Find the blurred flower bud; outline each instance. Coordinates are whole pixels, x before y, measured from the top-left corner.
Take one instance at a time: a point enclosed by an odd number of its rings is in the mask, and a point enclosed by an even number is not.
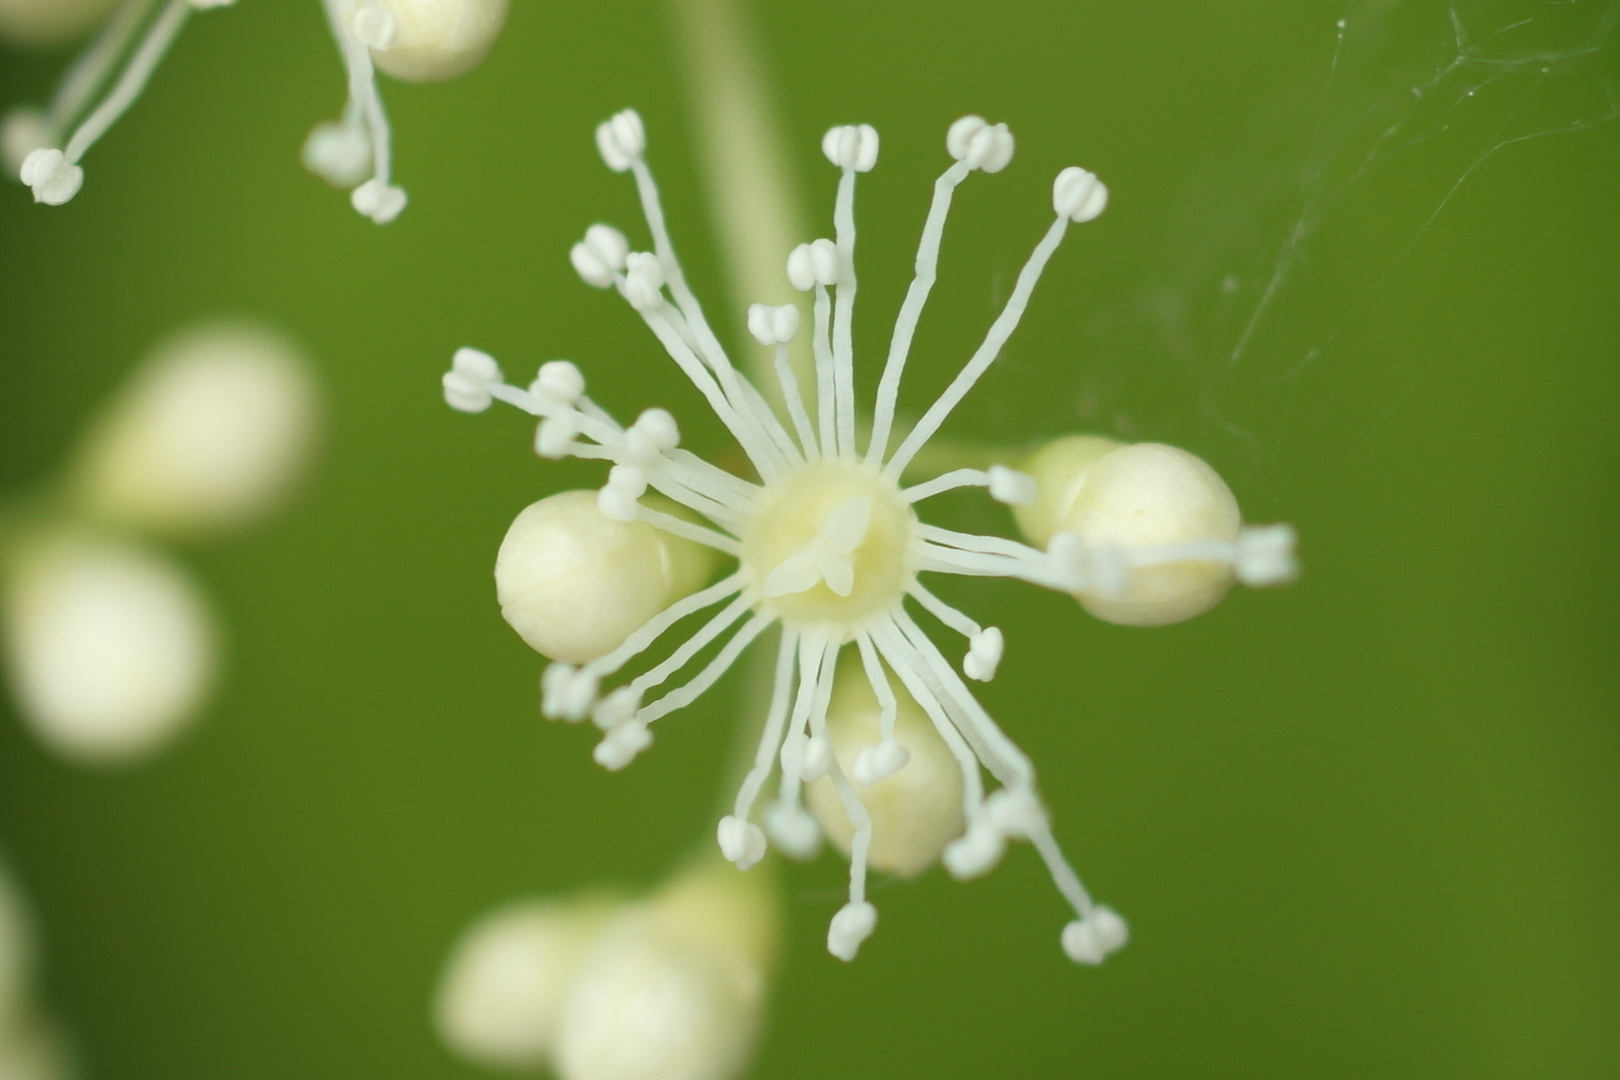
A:
[[[25,1011],[24,1013],[0,1019],[0,1080],[67,1080],[75,1073],[67,1044],[55,1026]]]
[[[73,478],[81,504],[91,516],[170,535],[191,535],[238,526],[260,515],[288,491],[309,456],[317,413],[316,395],[306,363],[285,340],[262,328],[218,323],[189,331],[158,349],[89,429]]]
[[[1243,522],[1234,496],[1219,476],[1201,459],[1179,448],[1153,443],[1123,445],[1098,437],[1074,436],[1053,440],[1019,467],[1038,481],[1036,501],[1013,509],[1019,527],[1032,544],[1046,548],[1058,533],[1072,533],[1086,551],[1116,559],[1121,576],[1113,587],[1081,590],[1075,595],[1094,616],[1117,624],[1149,626],[1178,622],[1203,613],[1219,603],[1233,580],[1229,561],[1189,558],[1129,568],[1131,555],[1196,542],[1236,543]]]
[[[368,41],[373,63],[383,71],[404,81],[422,82],[449,79],[473,69],[486,56],[505,23],[508,0],[377,0],[370,6],[382,33],[378,39]]]
[[[0,38],[8,43],[28,47],[48,47],[63,43],[82,35],[101,22],[117,4],[119,0],[0,0]]]
[[[872,819],[873,832],[868,864],[910,878],[938,860],[945,846],[964,832],[963,783],[959,764],[922,709],[892,675],[889,682],[896,697],[895,740],[910,756],[900,769],[870,785],[856,788]],[[840,765],[846,774],[853,774],[862,752],[880,745],[882,709],[858,658],[850,655],[838,670],[827,716],[827,729]],[[825,832],[846,855],[850,853],[853,831],[831,778],[824,777],[807,787],[807,802]]]
[[[603,897],[578,900],[536,900],[507,905],[482,917],[466,930],[453,949],[436,994],[435,1017],[441,1039],[464,1058],[487,1065],[511,1068],[544,1066],[550,1059],[565,995],[582,958],[617,905]]]
[[[583,663],[607,654],[672,602],[695,591],[705,583],[716,561],[711,549],[664,532],[643,521],[616,521],[601,513],[597,491],[569,491],[540,500],[522,511],[509,529],[497,556],[495,572],[498,599],[505,619],[529,645],[547,657],[569,663]],[[645,502],[667,512],[685,515],[685,511],[648,496]]]
[[[23,718],[52,750],[83,764],[112,764],[139,758],[166,743],[192,718],[211,682],[216,652],[214,627],[204,602],[187,575],[176,565],[145,549],[84,534],[56,534],[29,547],[9,565],[4,600],[5,660]]]
[[[778,933],[774,896],[762,874],[739,874],[730,865],[715,861],[680,877],[648,903],[632,907],[612,923],[585,959],[567,998],[559,1031],[555,1067],[561,1080],[731,1080],[745,1069],[758,1035]]]

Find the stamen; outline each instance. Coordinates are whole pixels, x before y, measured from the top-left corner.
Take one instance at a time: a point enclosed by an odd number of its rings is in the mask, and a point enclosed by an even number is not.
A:
[[[857,172],[869,172],[876,164],[879,142],[877,132],[867,125],[832,128],[823,139],[823,151],[831,163],[843,169],[834,206],[834,215],[838,262],[837,291],[832,346],[837,419],[838,453],[853,456],[855,423],[852,323],[857,287],[854,259],[856,238],[854,211],[855,179]]]
[[[662,512],[641,505],[638,512],[639,519],[661,530],[704,545],[734,557],[741,557],[741,545],[736,539]]]
[[[736,599],[684,642],[663,662],[633,680],[629,686],[644,697],[647,691],[660,685],[689,662],[700,651],[748,612],[753,602],[744,594]],[[752,632],[756,635],[765,628],[761,626]],[[643,709],[644,716],[650,709]]]
[[[745,574],[738,572],[709,587],[677,601],[632,633],[621,646],[605,656],[586,664],[583,668],[597,678],[608,676],[618,671],[626,663],[648,648],[676,623],[701,610],[740,593],[746,584]]]
[[[774,616],[761,613],[753,616],[726,644],[718,655],[691,681],[640,710],[638,715],[642,722],[649,724],[667,714],[690,704],[710,688],[735,662],[738,657],[774,620]]]
[[[371,149],[371,177],[351,191],[351,203],[358,212],[379,224],[392,222],[406,206],[407,197],[403,189],[391,185],[391,128],[376,84],[375,73],[368,48],[357,33],[353,24],[353,6],[341,0],[326,0],[328,16],[348,73],[348,104],[345,108],[345,121],[349,119],[351,106],[361,120]]]
[[[1100,214],[1106,202],[1106,190],[1092,174],[1072,169],[1060,174],[1054,188],[1054,207],[1058,216],[1021,270],[1011,296],[980,346],[963,370],[923,416],[885,468],[886,475],[897,478],[997,357],[1019,322],[1044,268],[1063,238],[1070,223],[1088,221]]]
[[[951,471],[927,481],[902,490],[901,494],[907,502],[914,503],[941,493],[965,487],[988,487],[990,482],[988,474],[982,470],[964,468]]]
[[[785,626],[779,646],[771,699],[764,728],[753,766],[745,778],[736,797],[733,814],[738,819],[746,821],[750,818],[753,806],[769,776],[783,739],[788,713],[789,696],[793,686],[795,652],[798,647],[798,632]]]

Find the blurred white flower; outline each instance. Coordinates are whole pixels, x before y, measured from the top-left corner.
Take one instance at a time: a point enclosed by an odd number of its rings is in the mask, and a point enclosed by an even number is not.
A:
[[[213,679],[217,650],[213,618],[189,575],[168,558],[130,543],[85,532],[61,532],[31,541],[6,570],[3,624],[6,668],[24,720],[49,748],[76,762],[95,765],[124,763],[146,756],[166,744],[193,719]]]
[[[5,867],[0,864],[0,1030],[7,1026],[6,1021],[18,1013],[25,998],[32,973],[34,950],[31,927],[22,898]]]
[[[34,1004],[32,980],[36,949],[33,927],[20,892],[4,864],[0,862],[0,1080],[66,1080],[73,1073],[65,1041]]]
[[[72,481],[80,507],[94,519],[165,535],[191,536],[247,525],[277,505],[300,477],[312,453],[319,403],[307,361],[280,334],[247,324],[216,324],[192,328],[160,347],[92,424],[83,441]]]
[[[677,874],[649,899],[619,903],[599,897],[532,901],[505,906],[475,922],[456,945],[440,985],[436,1007],[441,1035],[454,1050],[473,1061],[510,1067],[551,1067],[562,1080],[730,1080],[742,1072],[757,1041],[780,933],[776,900],[769,883],[756,876],[745,878],[718,861],[707,861]]]
[[[541,1066],[549,1062],[565,997],[581,960],[618,905],[601,897],[576,900],[536,900],[508,904],[478,919],[463,934],[453,948],[437,992],[434,1011],[437,1029],[445,1043],[467,1059],[501,1067]]]
[[[75,36],[105,17],[103,28],[67,73],[47,107],[13,109],[0,125],[0,146],[7,170],[32,189],[36,201],[57,206],[72,200],[84,184],[83,157],[141,94],[193,12],[232,5],[235,0],[123,0],[114,10],[108,0],[0,0],[0,37],[19,45],[47,44]],[[347,75],[348,100],[339,121],[318,124],[303,145],[303,161],[313,172],[350,192],[355,209],[379,224],[393,221],[407,204],[406,192],[391,183],[391,131],[374,77],[377,68],[406,81],[447,79],[471,69],[486,55],[504,24],[508,0],[321,0]]]

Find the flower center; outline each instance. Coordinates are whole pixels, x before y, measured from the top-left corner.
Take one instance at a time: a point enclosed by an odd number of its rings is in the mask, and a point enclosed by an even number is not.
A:
[[[768,486],[761,504],[744,537],[742,563],[763,606],[787,621],[849,625],[899,602],[915,572],[909,551],[916,517],[896,485],[863,463],[823,461],[804,466]]]

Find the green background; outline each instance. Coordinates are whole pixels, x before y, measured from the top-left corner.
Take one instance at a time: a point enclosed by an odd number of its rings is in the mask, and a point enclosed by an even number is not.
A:
[[[1100,970],[1075,969],[1056,947],[1064,911],[1031,851],[1018,850],[986,881],[878,882],[882,928],[849,968],[822,947],[844,871],[832,857],[786,872],[790,943],[755,1076],[1604,1077],[1620,1075],[1620,784],[1615,405],[1620,401],[1620,136],[1615,2],[1532,2],[936,3],[755,4],[811,218],[826,232],[835,177],[816,149],[830,123],[871,122],[884,136],[880,167],[862,182],[858,357],[882,353],[951,120],[969,110],[1009,122],[1020,142],[1012,168],[964,187],[904,401],[918,410],[975,345],[1049,215],[1049,180],[1064,164],[1087,164],[1111,185],[1109,212],[1070,235],[1015,339],[948,432],[1004,442],[1085,429],[1184,445],[1220,469],[1252,520],[1296,523],[1307,574],[1292,590],[1237,595],[1197,622],[1149,632],[1094,623],[1066,598],[1007,583],[947,581],[939,591],[1008,634],[1009,656],[982,698],[1038,763],[1059,836],[1096,892],[1132,920],[1132,945]],[[341,105],[340,65],[314,1],[252,0],[196,18],[139,105],[88,158],[84,192],[61,210],[33,206],[20,186],[0,191],[0,490],[47,477],[91,406],[165,332],[197,316],[244,312],[287,325],[318,359],[330,406],[323,456],[304,497],[263,529],[187,551],[229,625],[228,675],[203,724],[160,760],[128,772],[86,773],[49,759],[0,704],[0,837],[41,914],[47,999],[74,1032],[91,1076],[108,1079],[476,1076],[435,1043],[426,1004],[448,942],[474,915],[510,897],[611,881],[641,887],[708,835],[741,694],[736,678],[681,716],[634,768],[609,777],[589,762],[589,734],[540,722],[533,705],[539,662],[500,621],[489,579],[495,545],[520,507],[559,488],[600,484],[598,468],[536,462],[521,416],[453,414],[437,382],[455,346],[485,347],[520,375],[547,358],[572,357],[615,412],[671,406],[695,450],[723,450],[723,435],[630,312],[578,282],[564,256],[588,223],[608,219],[641,236],[629,183],[600,166],[591,127],[618,107],[641,108],[682,251],[711,312],[740,310],[722,291],[665,10],[653,4],[516,2],[508,30],[483,68],[448,85],[386,85],[410,207],[396,225],[375,229],[296,162],[302,135]],[[0,54],[0,102],[42,99],[66,57]],[[1002,510],[969,497],[941,504],[942,524],[1004,531]]]

